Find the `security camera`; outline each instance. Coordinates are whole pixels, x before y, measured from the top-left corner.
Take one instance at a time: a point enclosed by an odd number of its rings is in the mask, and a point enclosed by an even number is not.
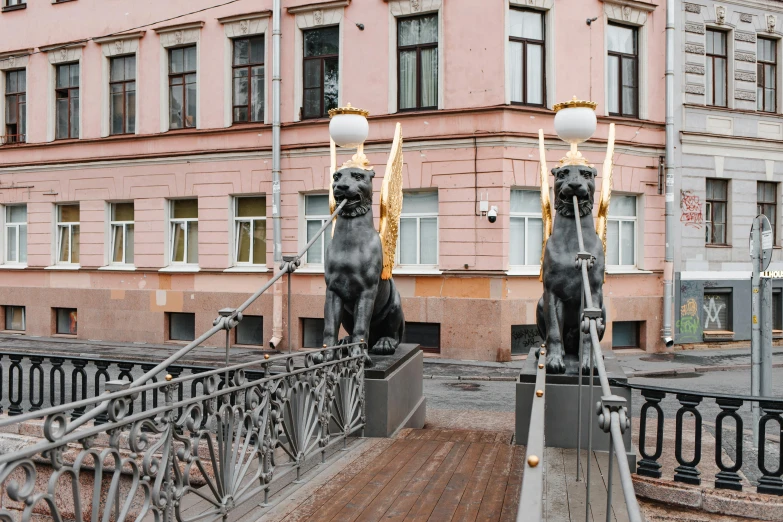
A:
[[[490,210],[487,213],[487,218],[490,223],[495,223],[497,219],[497,208],[496,206],[492,206]]]
[[[674,342],[672,337],[666,337],[664,340],[666,348],[670,348],[672,347]]]

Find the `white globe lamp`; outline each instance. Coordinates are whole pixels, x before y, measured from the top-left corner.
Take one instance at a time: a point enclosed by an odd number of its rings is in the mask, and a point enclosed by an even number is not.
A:
[[[349,102],[346,107],[335,108],[329,111],[330,118],[329,131],[331,138],[337,146],[344,148],[359,148],[368,137],[369,127],[367,119],[368,111],[352,107]]]
[[[556,104],[553,109],[556,113],[554,122],[555,130],[559,138],[571,145],[571,149],[562,163],[587,163],[577,150],[577,145],[588,140],[596,131],[597,119],[595,114],[596,102],[578,100],[575,96],[573,99],[563,103]]]

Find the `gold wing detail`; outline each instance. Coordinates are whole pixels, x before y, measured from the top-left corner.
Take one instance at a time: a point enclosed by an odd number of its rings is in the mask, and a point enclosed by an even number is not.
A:
[[[604,256],[606,253],[606,239],[607,221],[612,189],[613,173],[613,157],[615,137],[615,126],[613,122],[609,128],[607,150],[602,172],[603,178],[598,207],[598,215],[596,225],[596,231],[603,244]]]
[[[539,129],[540,176],[540,185],[541,201],[543,224],[543,238],[540,265],[540,270],[539,281],[543,280],[543,264],[545,250],[547,241],[552,232],[553,218],[549,185],[548,180],[549,174],[546,161],[546,155],[543,129]]]
[[[379,232],[383,249],[383,264],[382,279],[391,279],[399,231],[399,223],[403,199],[403,159],[402,148],[403,142],[400,123],[397,122],[391,150],[383,180],[380,196],[380,225]]]

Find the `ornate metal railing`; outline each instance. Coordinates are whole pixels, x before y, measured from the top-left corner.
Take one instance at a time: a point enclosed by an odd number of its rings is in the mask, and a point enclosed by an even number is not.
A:
[[[700,486],[702,474],[698,467],[702,460],[702,439],[704,424],[699,406],[705,406],[705,399],[713,399],[720,411],[715,415],[714,430],[715,437],[714,460],[719,471],[715,475],[715,488],[741,491],[743,487],[741,471],[760,493],[783,495],[783,443],[780,436],[783,431],[783,400],[765,397],[743,396],[700,392],[618,382],[612,384],[638,390],[645,401],[641,408],[638,436],[639,452],[641,456],[636,473],[645,477],[659,478],[663,476],[662,465],[659,461],[664,450],[664,425],[666,421],[661,403],[669,397],[673,397],[679,405],[675,416],[674,451],[678,465],[673,471],[673,481]],[[750,419],[750,404],[759,404],[762,413],[758,427],[758,437],[755,441],[752,432],[745,433],[742,412]],[[757,453],[756,465],[743,459],[747,440]],[[733,442],[729,431],[729,440],[734,444],[724,444],[724,433],[729,430],[723,424],[728,418],[734,421]],[[686,434],[692,437],[693,456],[689,459],[685,457]],[[777,462],[767,463],[769,445],[777,446]],[[651,410],[655,412],[657,419],[652,434],[648,433],[648,416]],[[767,428],[770,424],[775,426],[775,437],[767,437]],[[686,429],[686,415],[693,418],[692,429]],[[651,438],[656,444],[648,451],[648,442]],[[727,464],[724,459],[727,455],[733,462]]]

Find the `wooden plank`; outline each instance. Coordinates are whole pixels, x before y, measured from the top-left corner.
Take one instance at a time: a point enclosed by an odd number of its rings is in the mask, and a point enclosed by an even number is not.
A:
[[[480,438],[477,442],[491,443],[500,442],[496,440],[497,438],[498,432],[488,431],[477,432],[480,433]]]
[[[441,446],[421,469],[419,473],[411,480],[386,512],[383,517],[386,522],[399,522],[403,520],[431,482],[435,482],[444,475],[450,476],[462,458],[469,445],[450,442],[443,442]]]
[[[408,484],[419,472],[422,467],[428,462],[435,452],[444,447],[446,443],[435,441],[427,441],[424,445],[376,496],[357,518],[357,522],[370,522],[380,520],[388,509]]]
[[[565,472],[564,474],[566,482],[566,494],[569,512],[571,520],[578,521],[584,520],[586,500],[585,479],[586,470],[583,465],[581,468],[581,480],[577,483],[574,468],[576,461],[576,449],[562,450],[563,463]],[[593,518],[592,511],[588,515],[588,522],[592,522]],[[586,450],[582,450],[582,455],[586,455]],[[582,457],[582,463],[584,464],[586,458]],[[596,474],[595,469],[592,474]]]
[[[523,476],[525,465],[525,446],[513,446],[514,453],[511,472],[505,493],[500,521],[503,522],[515,522],[517,517]],[[562,495],[565,488],[556,494],[562,504]]]
[[[451,431],[449,440],[457,442],[463,441],[468,442],[475,442],[468,439],[468,432],[464,430],[454,430]]]
[[[486,442],[483,440],[483,433],[479,431],[466,431],[465,434],[465,442]]]
[[[606,486],[607,482],[606,478],[602,472],[595,459],[595,451],[590,455],[591,459],[591,478],[590,501],[591,511],[595,520],[602,522],[606,521]]]
[[[616,459],[613,466],[612,489],[612,508],[614,519],[618,522],[629,522],[627,507],[623,494],[621,480]],[[597,465],[601,470],[603,476],[608,478],[609,454],[602,452],[594,452],[595,461]]]
[[[458,457],[442,465],[417,500],[416,504],[407,515],[404,520],[409,521],[423,522],[429,519],[435,506],[442,495],[448,484],[463,460],[471,458],[479,458],[474,449],[472,456],[468,458],[468,453],[475,444],[457,443],[459,450]]]
[[[496,458],[498,455],[501,445],[495,444],[486,444],[480,458],[452,519],[453,522],[471,522],[475,520],[484,497]]]
[[[546,448],[544,462],[546,467],[545,478],[545,500],[544,504],[545,514],[544,519],[548,522],[568,522],[572,520],[581,520],[584,516],[583,507],[581,512],[577,514],[569,511],[569,501],[567,497],[570,492],[567,487],[566,472],[574,473],[573,466],[569,467],[565,465],[562,448]]]
[[[362,485],[361,489],[345,501],[340,502],[341,505],[334,505],[334,508],[317,514],[317,518],[311,519],[320,521],[333,520],[340,522],[355,521],[375,497],[418,452],[428,442],[423,440],[409,441],[408,446],[401,451],[393,460],[389,462],[374,475]]]
[[[441,520],[446,521],[451,519],[459,504],[467,486],[486,445],[479,443],[471,443],[468,450],[443,491],[431,514],[431,520]]]
[[[501,445],[497,458],[494,464],[489,482],[476,519],[478,521],[498,521],[502,512],[503,502],[508,481],[511,470],[511,464],[513,453],[513,447],[506,445]]]

